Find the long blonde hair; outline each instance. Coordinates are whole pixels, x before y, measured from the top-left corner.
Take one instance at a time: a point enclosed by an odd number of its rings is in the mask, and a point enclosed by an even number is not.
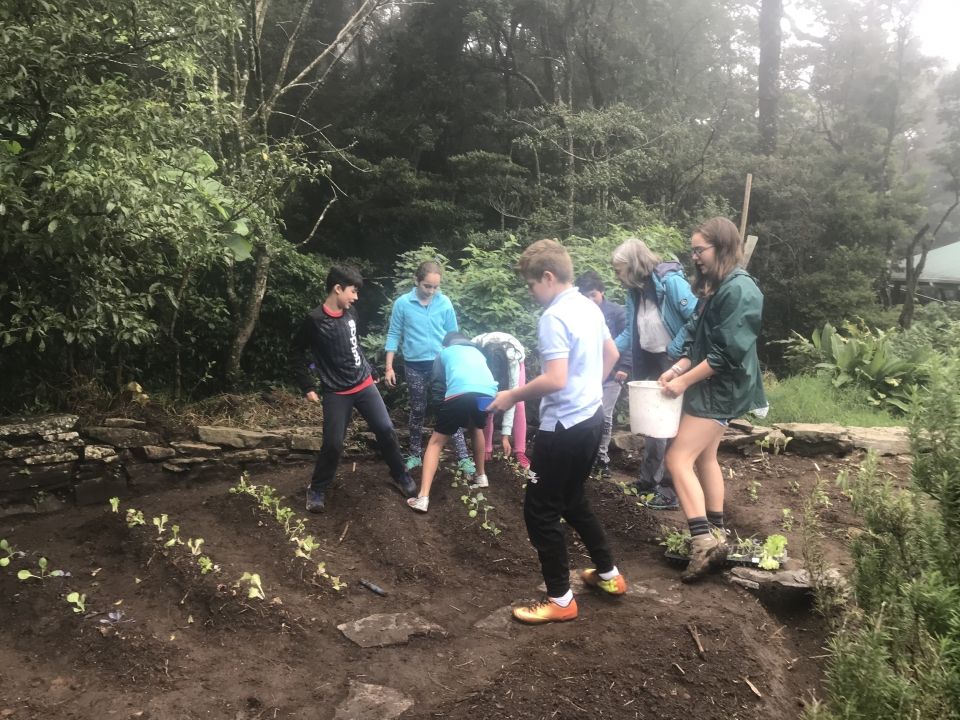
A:
[[[614,266],[620,265],[625,266],[624,283],[627,287],[636,288],[642,288],[655,269],[661,262],[661,258],[652,251],[648,247],[643,241],[636,238],[629,238],[622,243],[613,251],[611,261]]]
[[[692,287],[696,294],[702,298],[713,294],[721,282],[736,268],[743,263],[743,251],[741,238],[737,226],[727,218],[715,217],[703,223],[692,234],[699,234],[714,250],[716,262],[715,267],[710,273],[702,273],[699,266],[695,266],[694,280]]]

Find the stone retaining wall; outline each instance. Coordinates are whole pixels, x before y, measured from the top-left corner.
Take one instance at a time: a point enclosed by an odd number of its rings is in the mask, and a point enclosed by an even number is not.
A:
[[[147,430],[145,422],[128,418],[108,418],[100,425],[79,427],[79,416],[66,413],[0,422],[0,516],[29,512],[51,511],[71,505],[86,505],[106,502],[109,497],[131,494],[147,478],[179,476],[213,467],[239,469],[253,463],[313,461],[321,444],[320,427],[303,427],[261,432],[221,426],[201,426],[196,429],[195,439],[167,442],[158,434]]]

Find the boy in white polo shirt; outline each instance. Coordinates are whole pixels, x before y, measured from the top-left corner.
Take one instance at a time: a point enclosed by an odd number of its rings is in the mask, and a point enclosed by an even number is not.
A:
[[[541,397],[540,424],[531,461],[532,475],[526,490],[524,514],[529,537],[538,554],[547,589],[547,600],[513,609],[513,616],[523,623],[536,624],[574,620],[579,612],[569,584],[569,568],[563,520],[579,534],[596,568],[580,572],[584,583],[612,595],[624,595],[628,586],[614,563],[602,526],[594,515],[586,493],[586,483],[596,457],[603,429],[602,382],[610,373],[619,356],[599,308],[573,286],[573,268],[569,254],[557,240],[541,240],[528,247],[519,260],[520,271],[536,301],[545,307],[538,326],[538,344],[543,373],[524,386],[498,393],[488,410],[505,410],[517,403]]]

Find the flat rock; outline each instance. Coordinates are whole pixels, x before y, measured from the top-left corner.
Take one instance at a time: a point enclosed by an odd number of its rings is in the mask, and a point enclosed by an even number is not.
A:
[[[644,437],[625,431],[617,431],[612,434],[611,443],[613,447],[623,452],[628,452],[639,453],[643,450],[644,444]]]
[[[138,455],[149,461],[160,461],[175,457],[176,451],[168,447],[152,445],[145,445],[138,449]]]
[[[876,451],[881,455],[891,456],[910,455],[911,449],[908,427],[876,427],[872,428],[854,427],[848,427],[847,431],[854,446],[859,449]]]
[[[151,445],[159,445],[162,439],[155,433],[133,428],[114,428],[102,426],[85,427],[85,433],[94,439],[117,448],[136,448]]]
[[[42,436],[54,433],[66,432],[74,430],[79,420],[79,416],[68,414],[52,414],[33,418],[19,418],[0,424],[0,438]]]
[[[170,443],[170,447],[179,453],[185,455],[194,456],[218,454],[221,450],[220,446],[203,443],[187,441],[175,441]]]
[[[322,437],[317,435],[290,434],[289,439],[289,446],[291,450],[298,451],[319,451],[322,446]]]
[[[83,441],[80,438],[79,433],[73,431],[69,432],[60,432],[50,433],[42,436],[42,439],[47,442],[67,442],[76,445],[82,445]]]
[[[147,425],[145,421],[121,417],[105,418],[101,424],[106,427],[117,428],[126,428],[145,429]]]
[[[75,439],[74,441],[58,442],[46,442],[38,444],[24,445],[13,446],[0,451],[0,458],[7,459],[20,459],[44,455],[49,455],[68,452],[74,448],[83,444]]]
[[[734,449],[739,450],[748,449],[752,450],[773,432],[777,433],[782,437],[782,433],[771,428],[762,426],[756,426],[750,425],[748,429],[744,429],[742,425],[734,426],[731,421],[731,425],[726,430],[722,436],[720,446],[725,449],[730,450]]]
[[[412,636],[435,634],[445,635],[443,628],[420,617],[409,613],[395,613],[393,614],[376,614],[354,621],[337,625],[338,629],[349,639],[361,647],[379,647],[406,643]]]
[[[62,452],[40,455],[36,455],[25,458],[23,461],[26,465],[51,465],[75,461],[79,459],[79,454],[72,450]]]
[[[197,431],[198,439],[202,442],[222,446],[243,449],[274,447],[285,443],[282,435],[222,426],[198,426]]]
[[[176,465],[169,462],[163,462],[161,466],[163,470],[173,473],[178,474],[189,472],[190,468],[189,466],[181,465]]]
[[[257,448],[255,449],[230,451],[224,454],[223,458],[228,461],[243,462],[264,462],[270,460],[270,454],[268,450],[264,448]]]
[[[391,720],[401,715],[414,704],[414,700],[399,691],[389,687],[373,685],[355,681],[351,681],[348,697],[336,708],[334,720]]]
[[[195,465],[201,464],[209,461],[210,458],[194,456],[189,457],[177,457],[169,460],[167,464],[179,467],[191,467]]]
[[[781,423],[773,426],[781,431],[790,439],[788,450],[799,455],[810,456],[831,454],[842,455],[849,453],[854,447],[850,434],[847,429],[842,426],[834,424],[788,423]]]
[[[786,598],[798,599],[809,596],[815,589],[808,569],[783,569],[776,571],[768,571],[750,567],[735,567],[730,572],[730,578],[732,582],[765,595]],[[826,570],[824,582],[846,592],[847,584],[841,573],[835,569],[831,568]]]
[[[89,460],[107,460],[112,458],[117,459],[116,449],[111,446],[88,445],[84,449],[84,459]]]
[[[473,627],[478,630],[487,634],[505,638],[512,637],[512,631],[515,627],[515,623],[512,619],[512,606],[506,605],[496,610],[489,615],[475,623]]]

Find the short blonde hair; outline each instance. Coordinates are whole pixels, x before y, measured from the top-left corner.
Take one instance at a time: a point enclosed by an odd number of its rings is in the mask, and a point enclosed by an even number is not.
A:
[[[626,271],[624,275],[624,283],[627,287],[636,288],[643,287],[647,280],[661,262],[661,258],[652,251],[643,241],[636,238],[628,238],[615,249],[610,260],[614,266],[622,265]]]
[[[569,253],[557,239],[542,239],[531,244],[522,254],[519,261],[519,271],[524,278],[537,280],[541,279],[544,273],[550,271],[561,283],[571,283],[573,279],[573,265]]]

